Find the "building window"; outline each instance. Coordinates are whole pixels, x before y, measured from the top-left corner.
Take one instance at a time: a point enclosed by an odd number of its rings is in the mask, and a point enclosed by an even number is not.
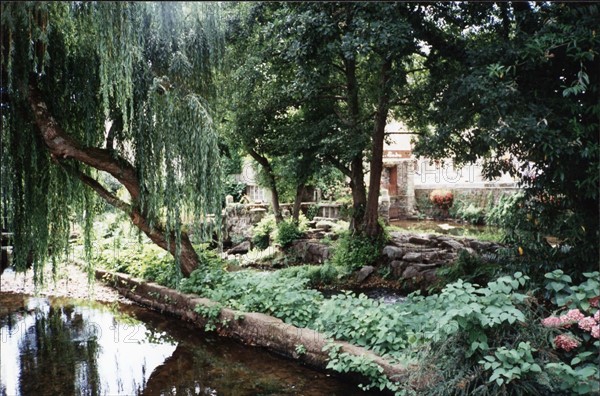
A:
[[[250,185],[248,186],[247,187],[247,194],[251,201],[256,202],[264,202],[266,201],[265,196],[265,190],[262,188],[256,185]]]

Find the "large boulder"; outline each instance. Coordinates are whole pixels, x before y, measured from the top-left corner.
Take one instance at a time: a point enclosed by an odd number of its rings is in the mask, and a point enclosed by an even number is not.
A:
[[[228,255],[244,254],[248,253],[251,249],[251,242],[249,241],[244,241],[227,251]]]
[[[420,245],[427,245],[431,244],[432,240],[429,238],[425,236],[411,236],[410,238],[409,236],[408,242],[413,244]]]
[[[410,262],[422,262],[423,260],[423,254],[419,252],[409,252],[405,254],[402,259],[405,261]]]
[[[400,259],[404,256],[405,252],[405,250],[401,248],[394,246],[389,245],[384,247],[383,251],[383,255],[387,256],[389,259],[394,260]]]
[[[394,260],[389,264],[392,275],[397,278],[401,277],[401,276],[403,272],[409,264],[407,262],[396,260]]]
[[[459,242],[453,239],[446,239],[441,242],[441,246],[455,250],[460,250],[465,249],[465,246]]]
[[[315,226],[316,229],[321,230],[327,232],[331,230],[335,224],[333,222],[325,220],[321,220],[316,223]]]
[[[366,278],[374,272],[375,268],[372,266],[365,266],[360,269],[358,273],[357,272],[356,280],[358,283],[362,283]]]

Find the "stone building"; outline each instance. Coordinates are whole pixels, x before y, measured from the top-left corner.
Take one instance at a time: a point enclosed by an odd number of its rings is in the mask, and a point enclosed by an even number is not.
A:
[[[411,217],[417,213],[418,203],[428,199],[429,193],[435,189],[445,189],[452,190],[456,196],[462,196],[484,205],[489,196],[496,200],[502,193],[511,193],[518,190],[516,180],[506,174],[492,181],[484,180],[481,165],[475,164],[455,168],[451,159],[440,161],[432,161],[428,158],[416,157],[413,153],[411,139],[415,137],[402,122],[393,121],[386,126],[386,141],[384,147],[380,202],[386,218],[393,220]],[[235,177],[246,184],[246,199],[249,203],[263,204],[271,202],[271,194],[269,189],[259,186],[252,161],[249,157],[244,160],[242,173]],[[337,204],[323,202],[324,207],[320,216],[331,217],[340,212]],[[311,192],[305,199],[311,202],[319,202],[320,198],[318,191]],[[369,183],[368,173],[365,177],[365,185]]]

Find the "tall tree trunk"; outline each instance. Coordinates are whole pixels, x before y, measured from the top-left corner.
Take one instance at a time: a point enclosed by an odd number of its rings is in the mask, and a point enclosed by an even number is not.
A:
[[[351,174],[350,179],[350,187],[352,191],[353,205],[350,222],[350,231],[362,233],[363,229],[366,203],[367,199],[366,190],[364,181],[363,151],[361,147],[361,150],[355,154],[351,162],[350,168]],[[359,139],[360,133],[358,126],[360,113],[358,85],[356,74],[356,60],[344,58],[344,62],[348,95],[347,94],[348,114],[351,130]]]
[[[272,172],[268,175],[270,182],[271,186],[272,206],[276,222],[278,224],[283,221],[283,217],[279,202],[279,197],[278,190],[276,186],[276,182],[275,177]]]
[[[107,190],[97,181],[69,164],[65,160],[70,159],[111,174],[127,189],[133,202],[139,203],[141,189],[136,170],[125,158],[117,155],[109,149],[83,147],[63,131],[50,113],[38,90],[31,85],[29,100],[33,113],[35,122],[39,130],[41,137],[48,149],[53,160],[72,173],[108,203],[125,212],[130,216],[132,223],[148,236],[155,243],[162,248],[170,252],[174,257],[179,259],[180,267],[184,276],[189,276],[191,272],[199,266],[199,259],[186,233],[181,231],[180,254],[177,258],[177,246],[174,232],[167,237],[163,227],[159,224],[151,225],[145,214],[140,211],[138,206],[126,203]]]
[[[365,214],[367,199],[366,189],[364,181],[364,170],[362,158],[362,155],[356,155],[351,164],[351,176],[350,185],[352,193],[353,203],[350,221],[350,229],[353,233],[355,232],[362,233],[364,224]]]
[[[365,219],[365,233],[370,237],[374,238],[380,235],[382,231],[378,221],[379,197],[382,169],[383,151],[385,131],[389,109],[389,83],[391,67],[391,60],[384,60],[382,65],[379,86],[380,94],[376,111],[375,121],[372,136],[372,154],[370,170],[369,188]]]
[[[253,159],[259,163],[265,172],[267,177],[272,197],[272,207],[277,224],[284,220],[283,218],[279,202],[279,196],[276,181],[275,175],[272,167],[267,158],[262,155],[251,149],[247,151]]]
[[[300,183],[297,187],[296,192],[294,204],[292,213],[292,217],[293,221],[297,223],[299,220],[299,216],[301,208],[302,199],[305,191],[305,187],[304,183]]]

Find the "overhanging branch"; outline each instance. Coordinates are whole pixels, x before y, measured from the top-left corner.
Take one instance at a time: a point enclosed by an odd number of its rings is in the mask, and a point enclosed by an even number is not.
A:
[[[342,172],[345,176],[349,177],[353,176],[351,170],[340,161],[336,158],[330,155],[326,155],[326,160],[328,161],[334,166]]]
[[[87,147],[81,147],[79,143],[66,134],[50,113],[38,89],[33,84],[30,88],[29,100],[34,116],[35,122],[39,129],[41,137],[48,148],[52,156],[58,160],[62,159],[71,158],[97,169],[109,173],[119,181],[129,192],[133,200],[139,199],[140,193],[140,187],[135,168],[124,158],[115,154],[112,150]]]
[[[132,209],[131,205],[127,204],[127,203],[120,199],[109,191],[96,180],[75,167],[59,162],[60,165],[69,173],[77,178],[82,182],[93,190],[103,199],[109,204],[123,211],[128,214],[131,213]]]

